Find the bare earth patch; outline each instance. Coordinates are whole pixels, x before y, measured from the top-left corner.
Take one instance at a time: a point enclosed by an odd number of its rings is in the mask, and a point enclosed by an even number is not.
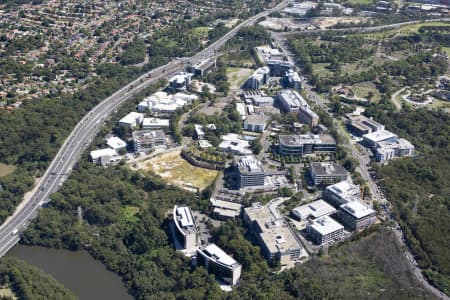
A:
[[[202,190],[211,184],[219,172],[217,171],[201,168],[193,166],[180,156],[180,150],[155,156],[141,165],[145,170],[154,172],[166,180],[171,184],[187,189],[192,190],[198,189]]]

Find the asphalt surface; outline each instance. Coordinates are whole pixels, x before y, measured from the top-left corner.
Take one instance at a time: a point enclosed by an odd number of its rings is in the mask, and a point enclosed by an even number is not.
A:
[[[86,148],[97,134],[105,122],[118,107],[133,96],[157,81],[185,68],[190,64],[194,65],[214,55],[226,42],[236,34],[241,27],[251,25],[259,18],[267,15],[273,11],[285,7],[289,1],[285,0],[273,8],[260,13],[240,23],[219,39],[206,48],[189,58],[176,59],[165,65],[152,70],[126,85],[104,100],[90,111],[75,127],[62,146],[44,174],[25,200],[17,207],[15,212],[0,226],[0,257],[6,254],[20,239],[20,231],[24,230],[37,215],[38,209],[50,201],[50,195],[58,190],[66,179]]]

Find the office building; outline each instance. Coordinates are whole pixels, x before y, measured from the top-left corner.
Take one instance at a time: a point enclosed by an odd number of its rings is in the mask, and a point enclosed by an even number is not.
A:
[[[397,157],[406,157],[414,155],[414,147],[408,140],[401,138],[394,141],[383,141],[378,143],[377,147],[374,152],[375,152],[375,160],[381,163],[385,163],[390,160]]]
[[[210,244],[205,247],[199,247],[197,250],[197,264],[205,267],[208,271],[208,272],[213,274],[220,280],[230,285],[236,285],[240,278],[242,270],[242,266],[235,260],[215,244]]]
[[[307,134],[309,135],[279,135],[278,139],[279,147],[279,152],[281,155],[292,156],[302,156],[308,154],[319,152],[320,153],[331,153],[335,152],[336,148],[336,143],[333,137],[329,134],[317,135]]]
[[[113,137],[108,138],[105,140],[107,145],[111,148],[117,151],[121,150],[126,148],[127,144],[126,142],[121,139],[117,137],[113,136]]]
[[[294,68],[294,66],[291,62],[282,60],[277,60],[272,58],[266,62],[270,70],[270,76],[279,77],[283,77],[289,70]]]
[[[204,139],[205,133],[203,129],[203,125],[198,124],[194,124],[194,126],[195,134],[198,140]]]
[[[277,96],[278,100],[283,111],[288,112],[296,112],[298,118],[300,122],[307,124],[311,127],[317,126],[319,122],[319,118],[317,114],[309,107],[309,105],[301,95],[297,91],[289,90],[282,90],[277,92]]]
[[[302,82],[300,77],[298,73],[291,69],[287,72],[286,73],[284,79],[285,83],[288,87],[293,89],[300,90],[302,87]]]
[[[173,211],[173,215],[174,231],[175,237],[180,244],[183,249],[190,249],[194,248],[198,246],[198,233],[196,224],[190,208],[188,207],[179,207],[175,205]]]
[[[256,90],[261,88],[269,82],[270,71],[269,67],[262,67],[255,70],[255,71],[248,79],[245,85],[246,89],[252,89]]]
[[[219,200],[211,197],[210,201],[213,208],[213,215],[217,218],[222,220],[233,219],[234,219],[240,216],[241,214],[242,209],[243,205],[234,202]]]
[[[367,227],[373,224],[377,221],[376,213],[373,209],[359,201],[353,201],[347,203],[340,206],[338,211],[338,215],[341,221],[352,230],[356,230]]]
[[[231,152],[240,155],[245,155],[252,154],[252,150],[250,149],[250,145],[249,141],[245,140],[244,140],[238,135],[234,133],[230,133],[222,136],[222,141],[217,148],[221,151],[226,152]]]
[[[248,131],[258,132],[262,132],[264,131],[266,127],[268,122],[268,118],[263,114],[253,114],[248,117],[244,122],[244,129]]]
[[[298,111],[298,115],[297,116],[299,121],[302,123],[306,124],[312,128],[318,126],[319,124],[319,116],[312,110],[308,107],[303,107]]]
[[[106,149],[102,149],[91,151],[90,154],[90,158],[91,160],[94,164],[103,166],[114,165],[118,164],[122,159],[122,156],[118,155],[117,151],[113,149],[109,148],[104,148]]]
[[[323,194],[324,199],[328,202],[336,207],[338,207],[343,204],[356,201],[361,201],[361,193],[359,185],[355,185],[348,181],[343,181],[329,186],[327,186]]]
[[[170,122],[169,119],[163,119],[159,118],[149,117],[150,118],[145,118],[143,119],[142,128],[146,130],[152,130],[161,129],[167,132],[170,126]]]
[[[308,219],[317,219],[317,218],[333,214],[336,212],[336,209],[323,200],[319,199],[310,203],[297,207],[292,210],[292,215],[300,221],[305,221]]]
[[[193,75],[192,73],[184,72],[179,72],[169,79],[169,86],[172,90],[179,91],[183,91],[187,89],[191,81],[191,79]]]
[[[357,136],[362,136],[373,132],[380,131],[385,129],[384,125],[381,124],[377,122],[370,118],[365,117],[364,115],[358,114],[348,113],[350,114],[346,114],[346,123],[347,127],[351,132]]]
[[[249,227],[253,233],[257,236],[259,244],[265,257],[270,261],[280,261],[281,265],[289,264],[290,262],[298,260],[302,252],[302,248],[294,235],[290,230],[283,219],[270,210],[268,206],[264,206],[258,203],[254,203],[252,206],[244,209],[244,221]]]
[[[261,162],[259,162],[255,156],[251,155],[243,156],[235,157],[234,165],[237,170],[238,176],[238,184],[239,188],[242,188],[258,186],[264,186],[265,178],[265,173],[263,168]]]
[[[277,98],[283,111],[288,112],[297,112],[303,107],[308,107],[308,104],[302,96],[296,91],[285,89],[286,90],[281,90],[277,92]]]
[[[167,142],[166,136],[163,130],[143,130],[141,131],[136,131],[132,133],[134,149],[135,153],[142,152],[146,152],[154,149],[155,147],[166,146]]]
[[[122,126],[126,126],[131,128],[140,126],[144,118],[144,114],[142,113],[135,112],[131,112],[128,114],[119,121],[119,125]]]
[[[363,135],[363,144],[368,147],[372,149],[376,149],[379,143],[382,142],[395,142],[397,139],[397,135],[387,130],[379,130],[374,132],[373,132]]]
[[[315,185],[328,185],[336,183],[342,181],[347,180],[349,174],[348,173],[345,168],[333,162],[312,162],[309,167],[310,175]]]
[[[328,216],[324,216],[317,219],[311,221],[307,223],[306,229],[311,238],[316,244],[321,245],[325,245],[339,240],[342,238],[344,230],[344,226],[343,226]]]
[[[138,104],[137,108],[139,112],[151,112],[155,114],[165,114],[169,115],[174,113],[177,109],[190,104],[199,97],[192,95],[184,93],[169,94],[162,91],[158,91],[143,100]]]

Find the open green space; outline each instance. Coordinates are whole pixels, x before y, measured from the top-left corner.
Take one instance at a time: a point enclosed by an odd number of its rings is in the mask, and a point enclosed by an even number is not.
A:
[[[373,102],[377,102],[380,100],[381,96],[380,92],[379,92],[374,84],[369,82],[364,82],[366,83],[358,83],[354,84],[351,88],[357,98],[358,97],[368,99],[370,95],[372,95],[371,100]]]
[[[0,177],[3,177],[12,174],[16,169],[17,168],[13,165],[10,165],[2,163],[0,163]]]
[[[196,27],[192,29],[192,33],[195,35],[199,36],[200,35],[207,35],[209,31],[210,29],[211,31],[211,28],[207,26],[198,26],[200,27]]]

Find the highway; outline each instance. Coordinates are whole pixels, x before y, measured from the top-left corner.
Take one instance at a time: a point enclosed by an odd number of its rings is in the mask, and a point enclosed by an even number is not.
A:
[[[67,138],[43,175],[33,189],[16,209],[14,213],[0,226],[0,257],[5,255],[20,239],[19,233],[24,230],[37,215],[38,209],[50,201],[50,195],[57,191],[70,174],[73,168],[87,147],[113,112],[122,104],[141,91],[162,78],[168,77],[175,72],[182,70],[190,64],[194,65],[208,58],[213,57],[215,52],[237,33],[241,27],[252,25],[258,19],[265,16],[274,11],[285,7],[289,2],[285,0],[273,8],[266,10],[240,23],[219,39],[192,57],[174,60],[167,64],[154,69],[142,75],[118,90],[96,106],[82,118]]]

